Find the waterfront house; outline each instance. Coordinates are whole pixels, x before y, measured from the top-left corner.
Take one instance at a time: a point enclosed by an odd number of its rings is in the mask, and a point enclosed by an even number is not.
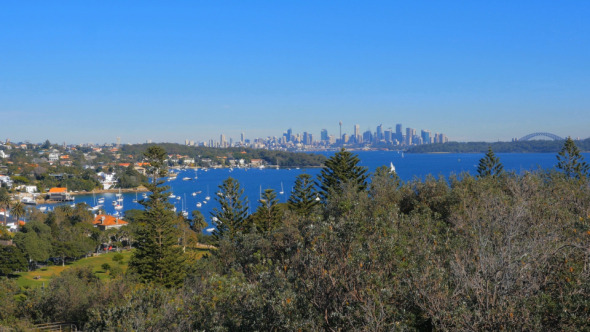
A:
[[[116,229],[120,228],[128,224],[128,223],[121,219],[120,218],[109,215],[107,215],[101,214],[96,216],[92,224],[102,230],[106,230],[115,228]]]
[[[71,198],[67,191],[67,188],[54,187],[49,190],[49,199],[51,200],[60,201],[64,201],[71,200]]]

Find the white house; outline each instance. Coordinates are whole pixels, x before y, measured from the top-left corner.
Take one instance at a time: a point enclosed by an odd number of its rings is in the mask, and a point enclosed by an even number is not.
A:
[[[4,150],[0,150],[0,158],[4,159],[5,158],[9,158],[10,155],[5,153]]]
[[[49,162],[55,162],[59,160],[59,153],[53,152],[51,153],[49,153],[48,158]]]
[[[12,187],[13,182],[12,181],[9,176],[4,175],[0,175],[0,184],[5,184],[8,188]]]

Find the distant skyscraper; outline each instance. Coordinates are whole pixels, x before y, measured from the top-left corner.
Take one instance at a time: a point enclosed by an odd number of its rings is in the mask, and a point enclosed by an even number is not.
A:
[[[224,134],[221,134],[220,137],[220,145],[221,147],[225,147],[226,145],[226,139]]]
[[[292,130],[290,127],[287,131],[287,140],[288,142],[292,141]]]
[[[401,143],[403,140],[403,133],[402,124],[396,124],[396,139]]]
[[[387,143],[391,143],[393,140],[392,134],[392,130],[390,129],[384,131],[384,139]]]
[[[382,125],[381,123],[378,127],[377,125],[376,139],[377,141],[381,141],[383,138],[383,132]]]
[[[414,130],[416,129],[411,128],[407,127],[409,128],[406,128],[406,145],[412,145],[413,143],[413,139],[416,131]]]
[[[363,133],[363,142],[370,143],[374,142],[373,141],[372,132],[369,130],[368,130]]]
[[[244,133],[242,132],[240,137],[240,141],[243,145],[245,138],[244,137]]]
[[[425,144],[430,144],[431,142],[431,132],[428,130],[422,130],[421,133],[422,143]]]
[[[357,143],[361,143],[362,141],[362,139],[360,131],[360,125],[356,124],[354,126],[354,132],[355,142]]]
[[[328,133],[327,129],[322,129],[321,132],[321,141],[328,141],[329,139]]]

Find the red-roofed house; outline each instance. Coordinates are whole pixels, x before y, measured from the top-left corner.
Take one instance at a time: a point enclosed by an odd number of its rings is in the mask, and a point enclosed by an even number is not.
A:
[[[102,215],[97,215],[92,224],[102,230],[106,230],[114,228],[119,228],[128,224],[128,223],[121,219],[113,216],[100,214]]]
[[[49,190],[49,197],[51,200],[62,201],[70,200],[70,197],[67,191],[67,188],[54,187]]]

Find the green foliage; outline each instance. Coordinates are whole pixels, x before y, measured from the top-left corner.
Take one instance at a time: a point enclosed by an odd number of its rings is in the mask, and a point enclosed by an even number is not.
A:
[[[192,217],[191,224],[191,228],[194,232],[199,233],[201,233],[203,229],[207,227],[207,223],[204,216],[203,215],[199,210],[193,210],[191,213]]]
[[[21,319],[33,322],[62,320],[77,321],[84,330],[95,331],[111,330],[244,331],[355,331],[508,330],[520,331],[565,330],[570,331],[587,330],[590,317],[590,278],[587,267],[590,256],[590,187],[568,179],[558,172],[476,177],[464,173],[449,179],[429,177],[404,183],[384,166],[373,174],[365,192],[354,182],[342,183],[340,193],[332,195],[323,207],[323,214],[312,214],[313,218],[286,211],[270,232],[235,232],[233,238],[221,237],[210,254],[192,264],[190,275],[181,287],[169,289],[153,283],[128,286],[134,275],[98,283],[89,277],[69,275],[44,291],[25,291],[19,309],[6,306],[7,319]],[[0,300],[16,294],[9,284],[3,283],[10,295],[0,294]],[[268,192],[264,200],[273,201],[272,192]],[[77,299],[68,294],[81,294]]]
[[[101,267],[105,272],[110,270],[111,268],[110,264],[108,263],[103,263],[101,266]]]
[[[124,258],[122,254],[118,253],[114,255],[112,259],[114,262],[118,262],[120,263],[122,262]]]
[[[158,178],[166,174],[164,159],[166,155],[165,151],[157,146],[151,146],[146,153],[146,157],[150,164],[150,171],[153,181],[145,186],[152,192],[148,199],[141,202],[145,209],[139,220],[136,233],[137,247],[129,263],[130,270],[136,273],[143,282],[153,282],[168,287],[175,287],[181,284],[185,275],[184,259],[182,250],[178,245],[179,233],[176,224],[176,217],[164,191],[168,189]]]
[[[485,177],[489,176],[496,177],[502,174],[503,170],[503,166],[500,162],[499,158],[495,156],[495,155],[491,147],[489,147],[488,151],[484,157],[484,158],[480,159],[479,164],[477,170],[479,177]]]
[[[21,250],[14,246],[8,246],[0,245],[0,276],[5,276],[17,271],[22,271],[27,269],[27,261],[24,255]]]
[[[18,248],[22,250],[25,256],[28,260],[38,262],[46,261],[50,257],[52,237],[50,227],[40,222],[29,222],[15,235],[14,242]]]
[[[318,177],[318,184],[320,197],[324,201],[328,200],[331,196],[335,196],[340,195],[343,191],[344,184],[354,187],[357,191],[361,191],[367,188],[367,181],[368,176],[366,167],[358,166],[359,160],[358,156],[354,155],[342,147],[341,151],[337,152],[326,161],[323,169]]]
[[[460,153],[486,153],[490,145],[493,150],[499,153],[543,153],[558,152],[563,145],[563,141],[541,140],[531,140],[529,141],[503,142],[468,142],[464,143],[456,142],[451,142],[440,144],[426,144],[414,146],[408,149],[407,153],[430,153],[437,152]],[[577,141],[582,151],[590,151],[590,139]]]
[[[11,200],[7,190],[5,189],[7,188],[0,188],[0,208],[6,211],[8,211],[10,207]],[[7,215],[8,214],[4,213],[4,226],[6,226],[7,222]]]
[[[238,233],[245,233],[250,231],[250,225],[247,218],[248,212],[248,202],[247,198],[243,197],[244,191],[240,186],[239,182],[229,176],[219,187],[219,191],[215,198],[221,208],[214,208],[211,213],[216,230],[212,233],[217,240],[226,239],[233,240]]]
[[[310,215],[319,203],[319,195],[315,189],[314,183],[311,176],[308,174],[302,174],[297,176],[293,190],[289,198],[288,203],[289,208],[299,214],[306,217]]]
[[[134,169],[133,165],[129,165],[128,167],[121,171],[117,172],[118,182],[118,186],[121,188],[135,188],[139,186],[143,183],[147,181],[147,178]]]
[[[564,143],[564,144],[557,156],[558,161],[557,168],[561,170],[565,175],[566,177],[580,179],[588,177],[589,168],[588,164],[584,160],[584,159],[576,145],[574,141],[569,136]]]
[[[280,225],[282,217],[282,210],[278,204],[278,200],[276,194],[273,189],[267,189],[262,193],[262,197],[259,201],[259,205],[256,211],[252,216],[253,222],[258,232],[265,234],[269,234]]]

